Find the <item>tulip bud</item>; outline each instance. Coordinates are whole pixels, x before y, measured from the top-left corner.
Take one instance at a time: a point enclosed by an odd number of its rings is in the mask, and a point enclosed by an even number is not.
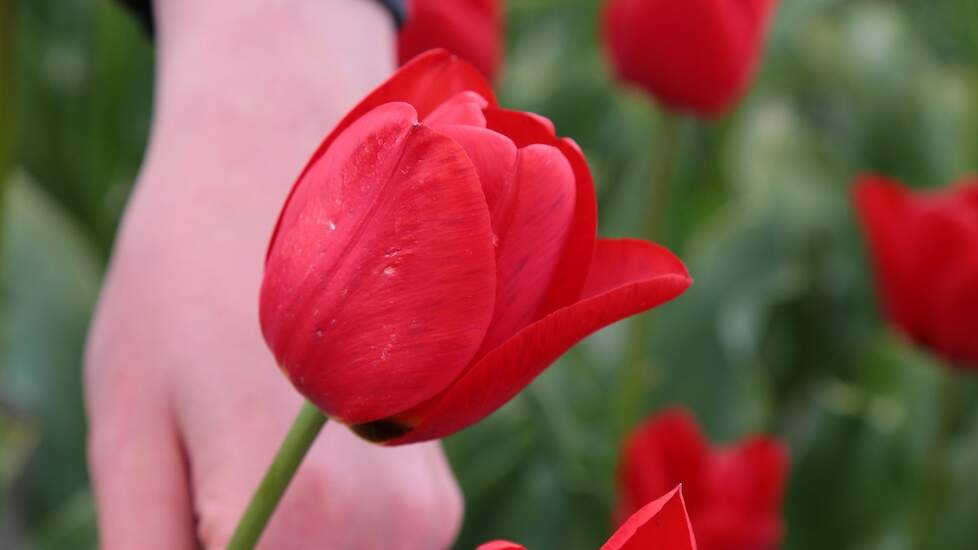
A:
[[[897,183],[879,176],[865,176],[858,179],[854,189],[854,202],[863,225],[875,269],[878,292],[886,318],[908,338],[959,367],[978,368],[978,179],[964,180],[953,188],[939,191],[912,192]]]
[[[757,67],[768,25],[777,5],[777,0],[609,0],[605,6],[603,37],[607,52],[618,77],[645,90],[669,108],[678,111],[690,111],[705,118],[719,116],[731,108],[747,87]]]
[[[408,4],[409,17],[398,35],[398,54],[401,65],[429,49],[443,48],[474,65],[489,79],[494,79],[500,67],[503,47],[503,21],[502,6],[500,0],[410,0]]]

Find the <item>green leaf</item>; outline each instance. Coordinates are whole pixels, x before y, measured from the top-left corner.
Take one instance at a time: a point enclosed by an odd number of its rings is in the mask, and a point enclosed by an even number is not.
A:
[[[100,272],[92,247],[83,237],[76,224],[22,173],[8,185],[3,233],[3,300],[0,312],[0,402],[35,426],[39,438],[17,483],[16,516],[24,531],[31,533],[66,500],[86,486],[85,455],[85,426],[81,392],[81,361],[85,332],[98,287]]]

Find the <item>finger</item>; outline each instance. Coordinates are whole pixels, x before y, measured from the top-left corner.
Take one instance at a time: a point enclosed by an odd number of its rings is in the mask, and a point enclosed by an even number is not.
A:
[[[137,369],[118,360],[119,354],[107,353],[95,342],[86,370],[86,402],[89,420],[89,464],[98,515],[100,546],[103,550],[123,550],[135,548],[151,550],[190,550],[196,548],[191,502],[184,458],[173,420],[160,387],[145,378],[151,369]],[[100,339],[96,330],[96,342]]]

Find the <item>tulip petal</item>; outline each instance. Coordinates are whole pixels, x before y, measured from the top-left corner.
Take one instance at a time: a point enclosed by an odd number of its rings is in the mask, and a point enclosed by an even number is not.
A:
[[[976,239],[970,256],[958,260],[935,293],[933,298],[935,311],[941,311],[943,316],[935,331],[934,346],[957,367],[978,367],[978,254],[978,239]]]
[[[451,125],[438,128],[440,132],[452,138],[466,151],[478,174],[487,202],[494,233],[498,235],[500,231],[499,222],[503,217],[500,212],[511,202],[517,156],[517,147],[509,138],[492,130],[472,126]]]
[[[912,212],[906,216],[909,235],[901,235],[909,259],[906,278],[916,286],[910,290],[915,306],[911,333],[921,343],[939,350],[951,359],[960,360],[961,345],[954,345],[954,353],[939,342],[959,330],[973,330],[975,325],[965,325],[959,328],[952,327],[949,316],[966,306],[957,304],[956,294],[967,291],[967,287],[974,284],[974,263],[978,258],[978,216],[967,204],[966,188],[948,193],[920,193],[915,198]],[[976,340],[974,331],[969,339]]]
[[[424,124],[435,129],[439,129],[446,125],[464,125],[480,127],[484,128],[487,124],[482,110],[487,107],[488,103],[483,97],[472,91],[465,91],[457,94],[437,107],[423,120]]]
[[[494,317],[481,348],[483,352],[493,349],[526,325],[536,320],[549,288],[557,274],[556,270],[571,223],[575,204],[575,180],[570,165],[558,149],[550,145],[532,144],[519,150],[509,200],[495,210],[492,221],[496,234],[497,295]]]
[[[301,172],[296,182],[301,181],[310,169],[344,130],[369,111],[383,104],[393,102],[407,102],[415,108],[418,117],[423,119],[439,106],[461,92],[471,91],[485,99],[489,105],[496,105],[496,99],[490,84],[473,66],[444,50],[426,51],[403,66],[352,109],[325,138]],[[269,252],[279,232],[280,218],[273,231],[269,246]],[[283,213],[287,208],[297,187],[293,186],[283,208]]]
[[[683,498],[681,487],[677,487],[669,493],[646,505],[628,519],[601,548],[601,550],[696,550],[697,546]]]
[[[973,219],[978,224],[978,176],[970,176],[957,181],[954,185],[961,203],[971,214]]]
[[[575,205],[573,218],[556,271],[561,275],[554,280],[541,306],[538,318],[579,300],[593,258],[597,224],[597,206],[593,179],[586,161],[579,147],[571,139],[555,137],[553,125],[539,116],[490,106],[485,111],[487,127],[511,138],[520,148],[537,143],[551,145],[560,150],[569,162],[575,177]]]
[[[502,540],[498,540],[479,545],[476,550],[527,550],[524,546],[509,541]]]
[[[617,521],[621,522],[656,495],[660,494],[681,483],[684,488],[684,497],[694,511],[699,508],[699,504],[707,500],[708,474],[710,462],[710,449],[696,422],[685,410],[677,408],[663,411],[635,431],[623,445],[622,464],[618,474],[621,498],[617,512]]]
[[[907,233],[905,224],[909,207],[909,195],[904,188],[885,178],[867,175],[858,178],[853,190],[853,196],[871,252],[882,305],[890,317],[907,331],[915,317],[916,304],[910,302],[917,293],[913,291],[912,283],[908,278],[910,267],[906,244]]]
[[[270,250],[261,299],[261,320],[265,338],[294,385],[324,411],[346,423],[370,421],[396,414],[437,394],[450,384],[471,361],[491,320],[495,291],[495,264],[488,210],[478,177],[465,152],[454,141],[416,122],[415,111],[409,104],[393,103],[375,108],[346,129],[296,186],[294,196],[282,214],[280,235]]]
[[[576,179],[569,162],[561,151],[554,146],[534,143],[517,150],[510,139],[492,130],[467,126],[448,126],[440,130],[456,140],[469,154],[483,183],[497,244],[497,294],[494,318],[482,347],[482,351],[488,351],[523,327],[539,318],[543,303],[554,281],[557,263],[561,257],[573,218],[576,201]]]
[[[711,547],[722,546],[734,548],[775,548],[783,533],[781,514],[782,503],[788,468],[788,451],[776,440],[770,437],[758,436],[747,440],[735,447],[726,449],[714,457],[711,485],[714,489],[710,497],[711,502],[694,515],[701,542],[705,546],[711,541]]]
[[[745,441],[737,447],[727,449],[718,455],[716,469],[719,486],[726,487],[724,494],[732,496],[740,508],[747,508],[765,514],[776,514],[780,513],[788,469],[788,450],[779,442],[771,437],[757,436]]]
[[[388,102],[399,101],[410,103],[417,111],[419,119],[424,119],[438,107],[458,94],[467,91],[473,92],[493,106],[497,103],[491,84],[480,73],[476,68],[462,59],[444,50],[439,49],[426,52],[416,57],[402,67],[357,105],[338,125],[334,133],[340,131],[368,111],[377,106]]]
[[[663,247],[647,242],[632,240],[599,240],[595,249],[591,282],[586,287],[589,292],[578,302],[554,312],[523,329],[484,356],[447,390],[425,409],[421,422],[411,431],[387,444],[400,444],[444,437],[484,418],[516,395],[550,364],[574,344],[595,331],[622,318],[650,309],[676,297],[686,290],[692,281],[681,261]]]

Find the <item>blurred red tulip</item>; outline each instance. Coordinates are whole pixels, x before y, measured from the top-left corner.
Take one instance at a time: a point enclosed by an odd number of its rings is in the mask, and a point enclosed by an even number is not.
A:
[[[643,88],[672,110],[693,112],[704,117],[720,116],[735,103],[747,87],[757,67],[768,25],[778,0],[609,0],[605,6],[603,36],[607,51],[619,78]]]
[[[949,190],[913,192],[895,182],[879,176],[865,176],[858,179],[854,189],[854,201],[864,227],[875,269],[878,291],[888,320],[912,340],[934,352],[956,366],[978,368],[978,178],[966,179]]]
[[[681,488],[677,487],[670,492],[647,504],[631,515],[599,550],[696,550],[697,545],[686,509]],[[521,545],[506,541],[495,541],[478,546],[477,550],[527,550]]]
[[[476,422],[507,402],[574,343],[607,324],[666,302],[682,293],[691,282],[681,261],[661,246],[635,240],[595,240],[596,210],[593,181],[581,150],[569,139],[556,137],[551,123],[540,116],[498,108],[489,85],[475,68],[444,51],[431,51],[411,61],[354,108],[326,138],[299,177],[283,209],[269,247],[260,302],[261,327],[279,365],[299,391],[331,417],[353,426],[361,436],[375,441],[398,444],[443,437]]]
[[[498,0],[410,0],[408,6],[408,17],[398,36],[398,56],[401,64],[430,49],[441,48],[446,49],[473,64],[488,78],[494,79],[499,69],[502,54],[503,30],[502,3]]]
[[[662,412],[638,428],[625,442],[619,472],[620,499],[617,514],[619,521],[629,515],[651,497],[678,483],[682,483],[688,509],[700,547],[704,550],[768,550],[776,547],[782,535],[781,507],[788,464],[787,452],[774,438],[754,437],[732,447],[715,451],[709,448],[693,418],[683,410],[673,409]]]

